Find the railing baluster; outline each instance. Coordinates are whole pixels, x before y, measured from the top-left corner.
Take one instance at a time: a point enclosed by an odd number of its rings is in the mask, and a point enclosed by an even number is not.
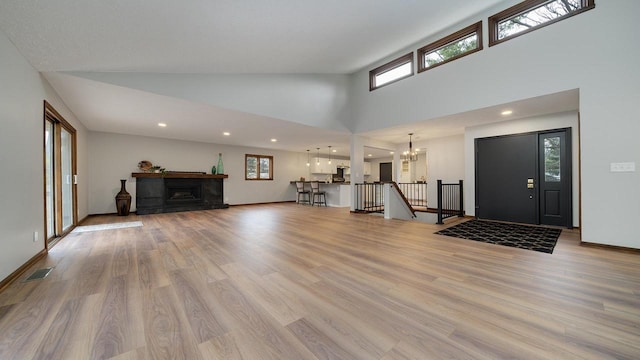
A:
[[[459,204],[458,215],[459,217],[463,217],[464,216],[464,212],[463,189],[463,180],[459,180]]]

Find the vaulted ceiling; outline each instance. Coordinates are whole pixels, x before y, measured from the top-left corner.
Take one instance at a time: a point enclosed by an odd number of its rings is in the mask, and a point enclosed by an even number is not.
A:
[[[91,0],[2,0],[0,4],[0,29],[36,69],[42,72],[69,107],[89,130],[142,135],[300,151],[310,147],[333,145],[344,155],[348,155],[349,131],[323,128],[310,130],[308,125],[234,109],[229,109],[88,80],[60,72],[120,72],[198,74],[350,74],[367,67],[384,57],[505,0],[374,0],[279,0],[273,1],[253,0],[113,1]],[[140,115],[153,116],[153,126],[159,121],[170,123],[179,117],[180,123],[161,130],[150,126],[150,119]],[[402,142],[406,140],[389,137],[383,131],[370,134],[390,142]],[[234,137],[202,136],[215,133],[226,126]],[[441,133],[460,133],[460,122],[456,129],[441,129]],[[277,143],[266,142],[260,137],[279,138]],[[414,129],[426,124],[411,124]],[[405,126],[396,132],[407,132]]]

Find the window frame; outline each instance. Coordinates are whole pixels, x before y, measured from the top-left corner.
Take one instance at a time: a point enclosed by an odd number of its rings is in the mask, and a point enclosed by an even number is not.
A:
[[[263,181],[270,180],[270,181],[274,180],[273,173],[274,160],[274,156],[272,155],[245,154],[245,162],[244,160],[245,168],[245,180],[250,181]],[[257,178],[248,178],[248,169],[247,162],[248,158],[253,158],[255,157],[257,161],[256,163],[257,165]],[[261,178],[260,165],[260,159],[269,159],[269,178]]]
[[[397,82],[412,76],[415,74],[415,65],[414,56],[413,52],[409,52],[411,53],[406,54],[374,69],[369,72],[369,90],[372,91]],[[375,85],[375,80],[376,76],[399,67],[408,63],[412,64],[411,65],[411,73],[378,86]]]
[[[482,20],[458,31],[425,46],[417,50],[418,66],[418,74],[425,71],[450,62],[471,54],[483,50],[482,24]],[[426,66],[425,61],[425,55],[463,39],[473,34],[477,34],[477,48],[455,56],[433,65]]]
[[[595,8],[595,0],[581,0],[582,7],[579,9],[559,17],[509,36],[499,39],[498,28],[499,24],[504,21],[514,17],[520,14],[536,8],[553,0],[526,0],[522,2],[493,15],[488,18],[489,44],[490,47],[504,42],[539,29]]]

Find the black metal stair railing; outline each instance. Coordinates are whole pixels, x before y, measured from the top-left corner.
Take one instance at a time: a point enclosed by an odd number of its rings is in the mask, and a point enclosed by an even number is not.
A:
[[[443,220],[450,217],[457,216],[461,217],[464,216],[463,180],[459,180],[459,183],[445,184],[441,180],[437,180],[437,219],[437,224],[443,224]]]
[[[398,187],[408,201],[411,206],[414,207],[424,208],[423,210],[427,210],[427,185],[426,181],[421,183],[397,183]]]
[[[355,188],[355,197],[354,195],[355,205],[354,207],[356,212],[380,213],[384,213],[384,192],[382,183],[361,183],[357,184],[354,184]]]

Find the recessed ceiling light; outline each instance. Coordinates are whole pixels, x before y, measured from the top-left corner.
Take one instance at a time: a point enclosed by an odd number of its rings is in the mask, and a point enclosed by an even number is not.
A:
[[[158,123],[157,125],[160,127],[167,127],[167,124],[165,123]]]
[[[372,157],[372,154],[369,154],[366,156],[371,157]]]
[[[223,135],[225,136],[229,136],[232,135],[228,132],[223,132]]]
[[[273,138],[272,137],[271,142],[277,142],[277,139]]]
[[[332,152],[335,153],[338,151],[335,149],[333,149]]]
[[[510,115],[514,112],[511,110],[504,110],[506,111],[502,111],[501,114],[501,115],[505,116]]]
[[[390,151],[390,154],[393,155],[394,153],[394,151]]]
[[[420,148],[416,148],[415,151],[418,152],[420,151]]]

